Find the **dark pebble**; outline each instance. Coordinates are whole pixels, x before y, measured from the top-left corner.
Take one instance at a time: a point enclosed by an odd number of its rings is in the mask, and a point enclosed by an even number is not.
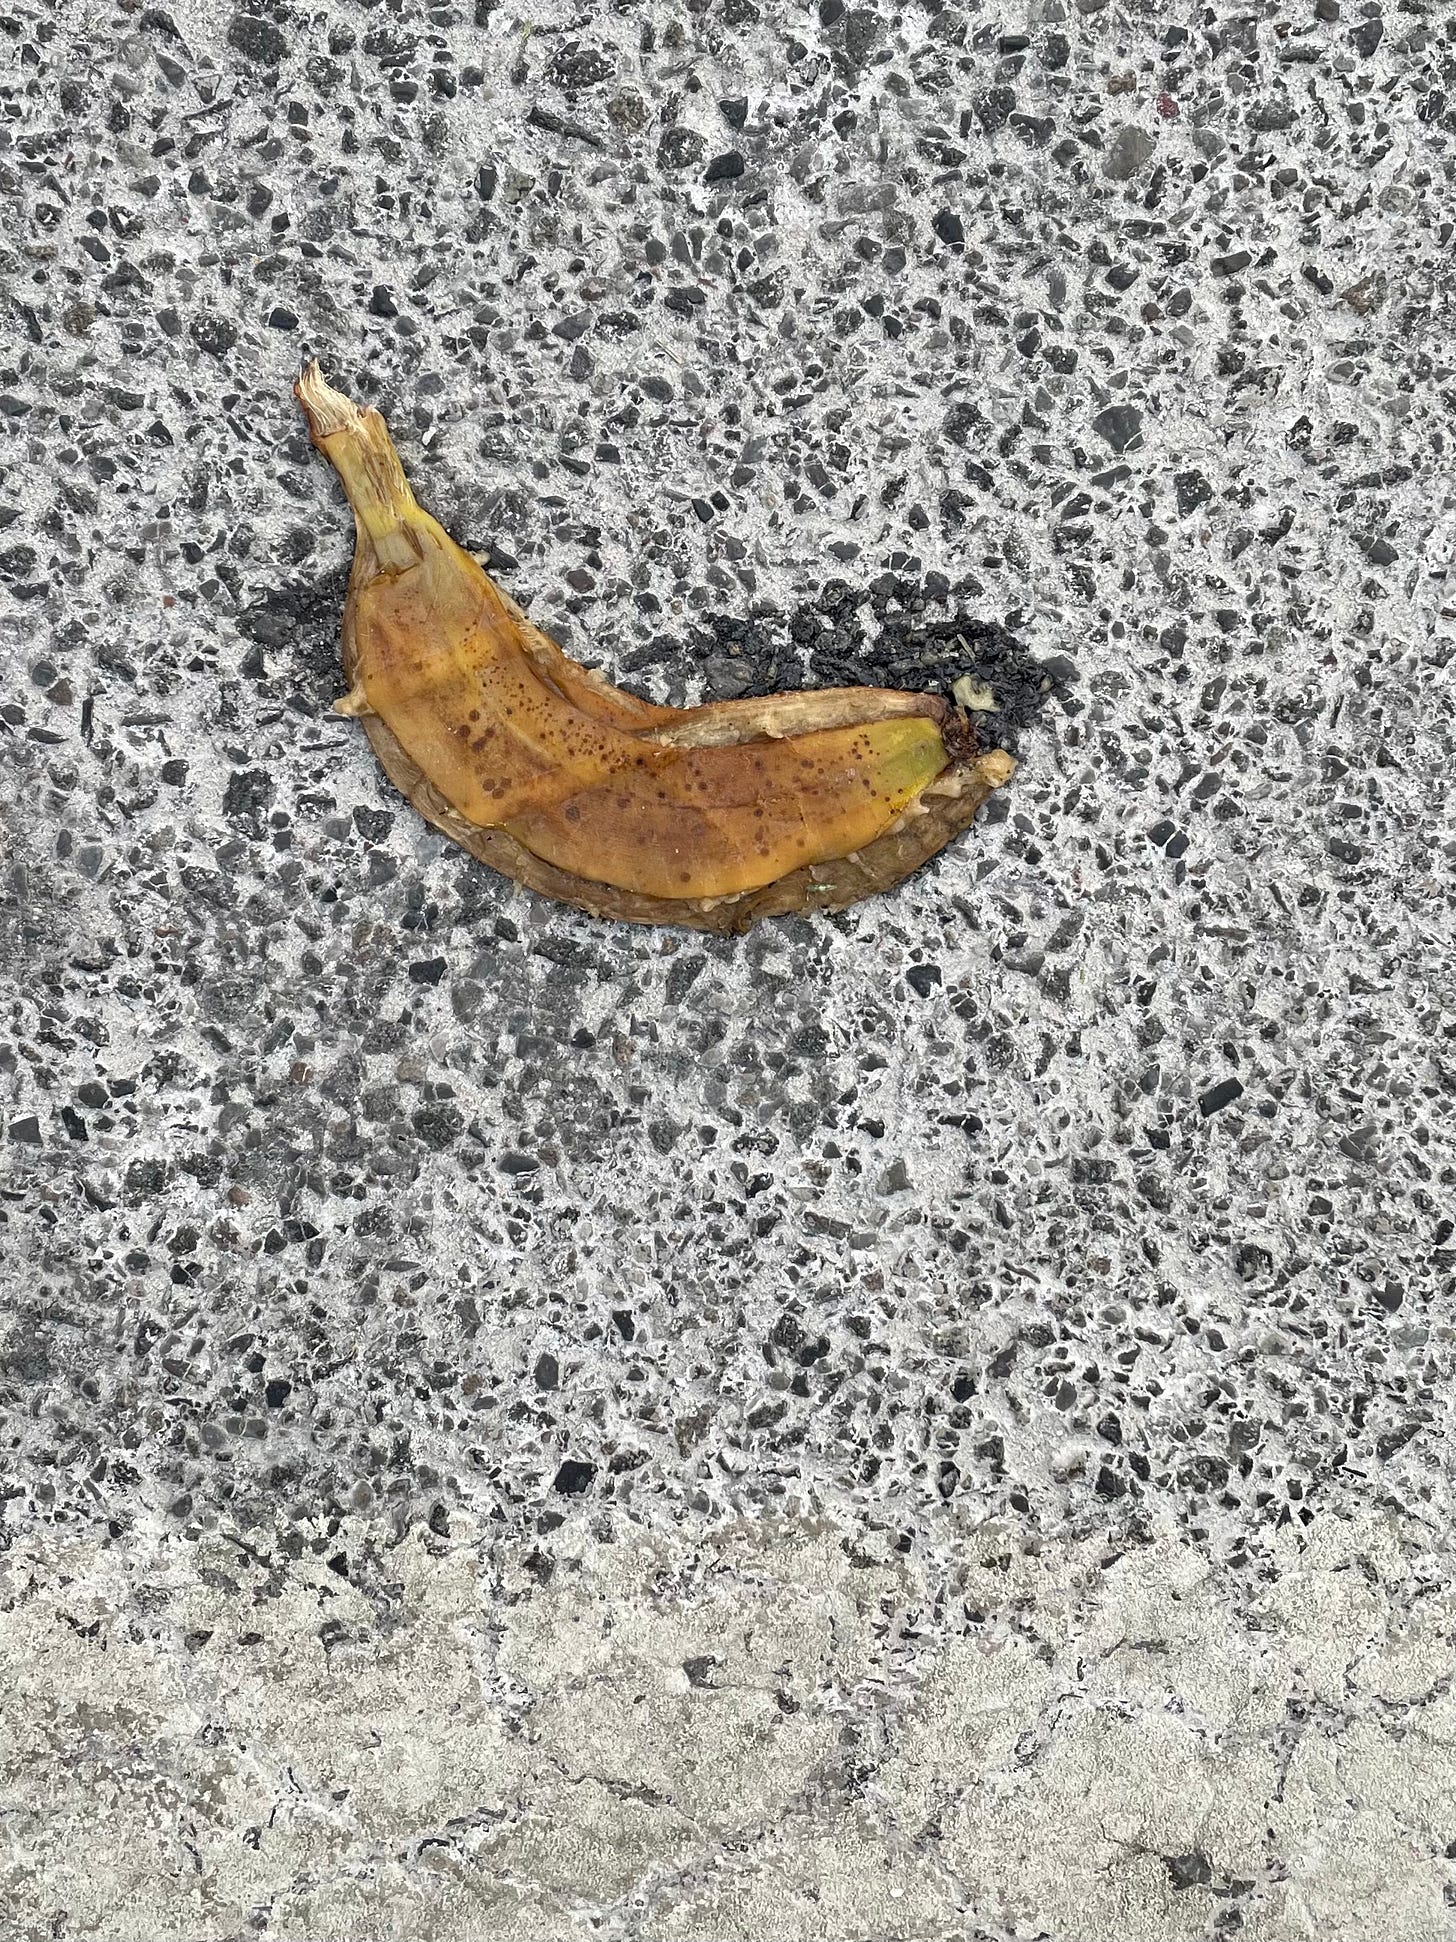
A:
[[[590,1486],[596,1476],[596,1466],[590,1462],[574,1459],[565,1459],[558,1468],[553,1483],[556,1492],[563,1495],[578,1495],[584,1493]]]
[[[246,58],[265,66],[277,65],[288,52],[288,43],[284,34],[275,23],[241,11],[233,16],[227,31],[227,42]]]
[[[709,163],[704,176],[705,183],[710,184],[720,181],[735,179],[742,176],[746,169],[746,160],[738,150],[730,150],[716,157]]]
[[[225,815],[231,820],[251,827],[255,833],[260,834],[263,814],[273,803],[276,793],[276,786],[271,775],[264,769],[238,771],[230,777],[225,790],[223,806]]]
[[[1270,99],[1257,104],[1248,111],[1247,124],[1251,131],[1267,133],[1284,131],[1294,126],[1297,120],[1297,112],[1292,104],[1282,99]]]
[[[548,71],[568,95],[574,95],[599,85],[611,76],[614,70],[611,61],[597,49],[571,41],[553,56]]]
[[[394,811],[362,805],[353,810],[353,820],[356,827],[365,838],[372,842],[382,841],[389,833],[394,823]]]
[[[599,148],[603,146],[602,138],[592,130],[570,118],[559,115],[537,103],[529,111],[526,118],[528,124],[548,132],[581,141],[588,146]]]
[[[209,354],[220,356],[237,344],[239,334],[236,326],[226,319],[213,315],[206,315],[195,320],[190,327],[190,335],[198,348]]]
[[[1187,516],[1212,497],[1212,486],[1200,471],[1194,469],[1175,474],[1174,483],[1178,510],[1181,515]]]
[[[1238,1079],[1230,1077],[1209,1088],[1199,1096],[1199,1109],[1202,1117],[1209,1118],[1230,1104],[1242,1095],[1244,1087]]]
[[[432,1104],[415,1112],[412,1119],[414,1129],[431,1149],[444,1152],[464,1131],[465,1121],[459,1109],[450,1104],[441,1102]]]
[[[166,1184],[169,1172],[166,1162],[156,1159],[132,1161],[127,1169],[125,1183],[128,1196],[133,1200],[141,1200],[161,1192]]]
[[[1007,124],[1016,107],[1016,95],[1010,87],[994,87],[977,98],[975,110],[977,118],[988,133],[993,133]]]
[[[1142,411],[1129,403],[1106,407],[1092,419],[1093,428],[1107,442],[1114,452],[1120,454],[1130,449],[1136,449],[1142,442]]]

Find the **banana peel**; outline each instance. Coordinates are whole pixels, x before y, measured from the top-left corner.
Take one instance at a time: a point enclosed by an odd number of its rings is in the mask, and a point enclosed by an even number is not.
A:
[[[488,866],[536,891],[605,918],[737,934],[768,915],[843,908],[904,879],[966,827],[988,795],[1009,780],[1016,764],[1003,750],[980,751],[967,716],[940,697],[873,688],[838,688],[680,709],[649,703],[569,659],[414,499],[382,416],[333,390],[311,360],[294,387],[313,441],[337,471],[355,516],[356,542],[341,631],[347,693],[335,710],[359,719],[387,775],[421,814]]]

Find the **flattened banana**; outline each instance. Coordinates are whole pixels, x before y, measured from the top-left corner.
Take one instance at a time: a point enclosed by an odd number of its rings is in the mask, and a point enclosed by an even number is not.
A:
[[[716,931],[744,931],[761,916],[805,909],[838,909],[901,880],[964,828],[987,795],[1010,778],[1015,764],[1003,751],[976,752],[973,730],[940,696],[850,687],[677,709],[643,701],[570,660],[414,500],[382,417],[332,390],[311,361],[294,387],[315,444],[336,468],[355,516],[356,546],[343,617],[343,662],[349,690],[336,710],[359,717],[388,775],[425,816],[495,870],[596,915]]]

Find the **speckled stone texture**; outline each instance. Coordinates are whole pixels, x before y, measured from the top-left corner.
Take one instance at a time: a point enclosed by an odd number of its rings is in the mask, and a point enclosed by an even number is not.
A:
[[[1447,1941],[1456,1933],[1452,1193],[1453,26],[1435,0],[1188,5],[675,5],[145,6],[11,0],[1,18],[0,656],[5,744],[0,1926],[29,1942],[493,1942],[586,1935],[612,1942]],[[331,716],[349,522],[288,395],[302,352],[388,412],[420,494],[569,648],[662,699],[861,677],[934,684],[989,668],[1022,769],[970,834],[904,890],[831,921],[778,921],[740,942],[605,926],[529,899],[453,850],[390,792],[355,725]]]

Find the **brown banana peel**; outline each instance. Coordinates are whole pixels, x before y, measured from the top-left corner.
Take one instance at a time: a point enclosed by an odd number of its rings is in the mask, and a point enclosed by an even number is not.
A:
[[[599,917],[738,933],[766,915],[842,908],[904,879],[957,835],[1016,766],[1003,750],[978,752],[967,720],[941,697],[873,688],[838,688],[680,709],[648,703],[569,659],[414,500],[382,417],[334,391],[310,361],[294,388],[314,442],[338,472],[356,519],[356,546],[342,622],[343,667],[350,691],[335,709],[359,718],[388,777],[427,819],[500,874]]]

